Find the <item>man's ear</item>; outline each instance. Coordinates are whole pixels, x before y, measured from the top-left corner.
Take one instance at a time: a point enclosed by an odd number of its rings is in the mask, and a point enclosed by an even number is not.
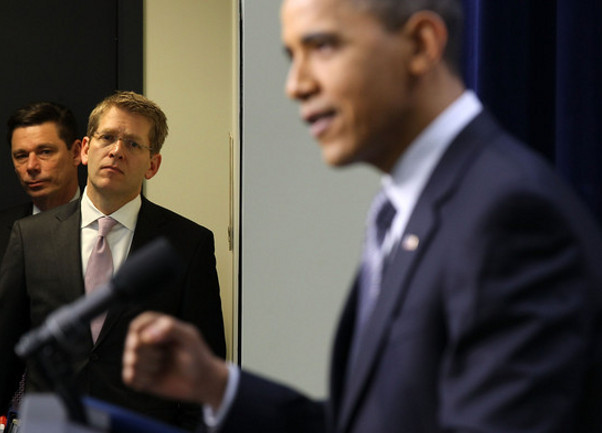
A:
[[[82,140],[81,145],[81,161],[83,165],[87,165],[88,163],[88,155],[90,143],[90,141],[89,137],[85,136]]]
[[[162,158],[161,154],[156,154],[151,156],[150,161],[149,169],[146,171],[145,175],[145,179],[148,180],[152,178],[157,172],[158,171],[161,164]]]
[[[79,166],[81,162],[81,159],[82,141],[78,139],[72,143],[71,150],[73,161],[73,165],[75,166]]]
[[[409,70],[411,74],[418,76],[424,75],[431,70],[442,61],[444,51],[447,44],[448,34],[447,28],[442,18],[436,13],[429,11],[420,11],[415,13],[409,18],[404,27],[404,31],[406,35],[413,43],[414,48],[409,61]]]

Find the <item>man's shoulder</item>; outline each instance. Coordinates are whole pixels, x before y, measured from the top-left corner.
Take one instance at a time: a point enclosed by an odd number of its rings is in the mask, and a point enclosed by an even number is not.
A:
[[[590,211],[571,185],[559,174],[545,157],[503,129],[491,115],[485,111],[471,122],[459,135],[433,175],[431,182],[431,195],[446,196],[448,205],[453,201],[458,217],[467,226],[471,215],[477,217],[484,215],[509,216],[523,222],[528,213],[531,217],[537,215],[548,221],[555,215],[566,225],[570,223],[579,232],[578,226],[591,227],[592,234],[599,232]]]
[[[24,203],[0,210],[0,222],[3,224],[11,224],[18,219],[31,215],[32,211],[32,203],[31,202],[27,203]]]
[[[12,227],[15,222],[16,221],[26,217],[31,216],[32,208],[32,204],[23,204],[4,209],[0,213],[0,259],[1,259],[8,244]]]
[[[518,190],[538,189],[549,191],[550,182],[567,184],[565,180],[561,179],[549,161],[542,155],[505,130],[491,114],[485,110],[465,127],[451,145],[447,161],[447,167],[463,178],[470,175],[474,176],[484,183],[480,188],[490,193],[496,190],[496,186],[503,188],[514,185]],[[474,178],[470,179],[475,182]]]
[[[30,215],[19,220],[19,224],[22,230],[28,230],[31,228],[42,227],[46,228],[51,226],[53,222],[65,221],[74,214],[79,214],[80,210],[79,199],[49,210],[44,211],[34,215]]]
[[[158,229],[181,231],[184,234],[200,233],[205,234],[212,234],[211,230],[194,221],[191,220],[171,210],[150,201],[143,197],[138,223],[144,222],[144,224],[151,223],[155,224]]]

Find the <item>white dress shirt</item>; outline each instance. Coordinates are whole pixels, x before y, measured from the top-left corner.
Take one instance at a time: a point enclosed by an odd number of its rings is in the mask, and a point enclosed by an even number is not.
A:
[[[118,222],[107,235],[106,239],[110,247],[113,260],[113,265],[114,273],[117,271],[126,259],[130,250],[138,215],[141,205],[141,197],[139,194],[136,198],[127,203],[119,209],[108,216],[114,219]],[[82,197],[81,204],[81,254],[83,274],[85,275],[89,258],[98,236],[98,218],[106,216],[94,206],[87,194],[87,187]]]

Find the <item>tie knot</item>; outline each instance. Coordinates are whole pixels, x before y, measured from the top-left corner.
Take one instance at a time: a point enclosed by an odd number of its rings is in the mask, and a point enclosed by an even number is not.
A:
[[[117,221],[112,218],[107,216],[104,216],[98,219],[98,230],[99,236],[101,236],[105,237],[110,231],[117,222]]]
[[[395,216],[396,212],[395,208],[391,202],[387,197],[383,195],[382,203],[381,203],[376,215],[375,221],[376,235],[376,239],[379,246],[381,245],[384,239],[385,235],[391,224]]]

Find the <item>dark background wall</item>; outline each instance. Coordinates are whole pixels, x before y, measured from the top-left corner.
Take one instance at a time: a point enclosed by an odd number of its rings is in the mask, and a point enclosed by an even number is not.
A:
[[[16,108],[33,101],[48,100],[61,103],[72,109],[77,119],[81,137],[85,134],[88,114],[97,102],[117,89],[142,92],[142,0],[117,0],[97,2],[86,2],[79,0],[46,1],[42,0],[1,0],[0,8],[0,209],[26,201],[27,197],[18,184],[12,165],[6,127],[6,120]],[[82,167],[81,182],[86,177]]]

